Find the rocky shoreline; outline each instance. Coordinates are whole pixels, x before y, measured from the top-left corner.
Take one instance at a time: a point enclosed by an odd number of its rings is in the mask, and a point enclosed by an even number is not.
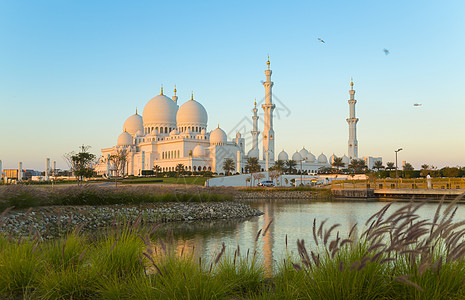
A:
[[[221,219],[242,218],[262,215],[262,212],[242,203],[234,202],[211,202],[205,203],[189,202],[187,203],[158,203],[138,205],[84,206],[53,206],[37,207],[27,210],[14,210],[7,212],[0,221],[0,231],[15,236],[26,236],[37,232],[45,239],[50,239],[80,226],[85,231],[90,231],[109,226],[115,223],[134,220],[140,216],[142,223],[149,224],[178,221],[210,220]]]
[[[251,191],[238,191],[234,196],[234,200],[249,200],[270,199],[274,199],[287,200],[291,199],[300,200],[331,200],[331,194],[314,191],[278,191],[270,189],[271,190]]]

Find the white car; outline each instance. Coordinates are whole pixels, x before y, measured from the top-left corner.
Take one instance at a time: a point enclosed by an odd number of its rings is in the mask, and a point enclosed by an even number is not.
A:
[[[269,180],[267,181],[262,181],[258,183],[258,186],[267,187],[274,187],[274,185],[273,181],[269,181]]]

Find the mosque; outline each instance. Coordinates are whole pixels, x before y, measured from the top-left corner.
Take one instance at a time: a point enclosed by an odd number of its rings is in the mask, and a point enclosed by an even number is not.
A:
[[[175,171],[177,165],[182,164],[187,171],[209,171],[223,174],[223,161],[228,158],[233,159],[237,173],[244,173],[247,158],[256,156],[263,172],[274,164],[276,158],[284,161],[291,159],[298,162],[297,169],[305,172],[316,174],[320,168],[330,167],[335,157],[334,153],[329,159],[322,153],[317,157],[304,148],[290,156],[283,150],[276,157],[275,144],[276,137],[273,128],[273,112],[276,106],[273,102],[272,88],[274,84],[271,80],[272,72],[268,58],[266,71],[266,80],[263,84],[265,88],[265,102],[261,106],[264,112],[264,128],[261,134],[258,127],[258,109],[256,103],[253,109],[252,124],[253,124],[251,149],[246,152],[245,146],[245,140],[238,131],[235,138],[229,140],[224,130],[219,127],[209,132],[207,127],[208,115],[204,106],[194,99],[193,93],[190,100],[179,106],[175,87],[172,99],[165,95],[162,88],[160,94],[146,103],[141,117],[137,112],[124,122],[123,131],[117,139],[117,144],[110,148],[101,149],[102,157],[96,168],[97,175],[107,176],[113,172],[108,157],[121,149],[126,149],[128,156],[126,170],[127,175],[141,176],[143,170],[151,170],[157,165],[163,172]],[[358,143],[356,137],[356,125],[358,120],[355,116],[355,104],[353,82],[351,82],[350,98],[349,102],[350,116],[347,120],[349,127],[348,156],[342,156],[343,163],[347,166],[350,160],[358,157]],[[366,157],[365,160],[370,168],[378,158]],[[259,149],[259,138],[262,133],[262,149]]]

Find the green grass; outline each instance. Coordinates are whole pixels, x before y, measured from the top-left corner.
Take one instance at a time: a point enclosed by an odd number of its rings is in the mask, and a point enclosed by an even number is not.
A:
[[[0,298],[60,299],[227,299],[465,299],[465,243],[462,238],[465,233],[465,222],[453,222],[455,202],[451,204],[442,212],[440,207],[433,220],[422,220],[416,213],[421,204],[411,203],[388,215],[386,211],[389,206],[381,210],[367,221],[368,228],[359,236],[341,237],[337,231],[338,227],[314,222],[312,232],[315,246],[307,247],[302,239],[297,242],[298,253],[290,255],[286,247],[286,259],[276,264],[272,273],[268,272],[256,250],[261,248],[259,237],[267,235],[267,229],[255,239],[255,249],[244,253],[237,249],[232,253],[223,246],[214,256],[206,259],[198,257],[194,250],[181,248],[171,234],[162,240],[138,229],[139,218],[131,225],[110,227],[106,235],[98,236],[88,236],[72,232],[53,241],[41,241],[37,235],[16,240],[0,234]]]

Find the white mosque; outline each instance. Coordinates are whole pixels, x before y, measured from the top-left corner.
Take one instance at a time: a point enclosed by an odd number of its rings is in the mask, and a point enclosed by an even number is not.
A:
[[[223,163],[225,159],[230,158],[234,161],[237,173],[244,173],[247,158],[256,157],[259,161],[262,171],[267,171],[275,162],[275,136],[273,128],[273,112],[275,108],[273,101],[270,62],[268,58],[266,71],[266,80],[263,84],[265,88],[265,102],[262,106],[264,113],[264,126],[262,134],[262,145],[261,156],[259,146],[258,111],[256,103],[253,112],[252,148],[246,153],[245,146],[245,140],[238,131],[235,138],[229,140],[224,130],[219,127],[211,131],[207,130],[208,116],[206,109],[192,95],[190,100],[179,106],[175,87],[173,98],[166,96],[161,88],[161,94],[151,99],[145,106],[141,117],[137,112],[124,122],[123,131],[118,137],[116,145],[110,148],[102,149],[102,157],[96,169],[98,175],[107,175],[112,173],[112,167],[108,161],[109,156],[116,153],[120,149],[125,149],[129,153],[126,168],[127,175],[141,176],[144,170],[152,170],[155,166],[159,166],[163,172],[170,171],[175,171],[177,165],[182,164],[187,171],[209,171],[223,174]],[[329,167],[336,156],[333,154],[329,159],[322,153],[317,157],[304,148],[290,157],[283,149],[277,156],[277,160],[286,160],[291,159],[298,162],[297,169],[310,173],[317,173],[320,168]],[[353,82],[351,82],[349,106],[350,106],[349,131],[348,156],[342,156],[342,160],[348,166],[350,159],[358,158],[358,143],[356,137],[355,99],[354,98]],[[375,160],[382,158],[365,157],[367,165],[371,168]]]

